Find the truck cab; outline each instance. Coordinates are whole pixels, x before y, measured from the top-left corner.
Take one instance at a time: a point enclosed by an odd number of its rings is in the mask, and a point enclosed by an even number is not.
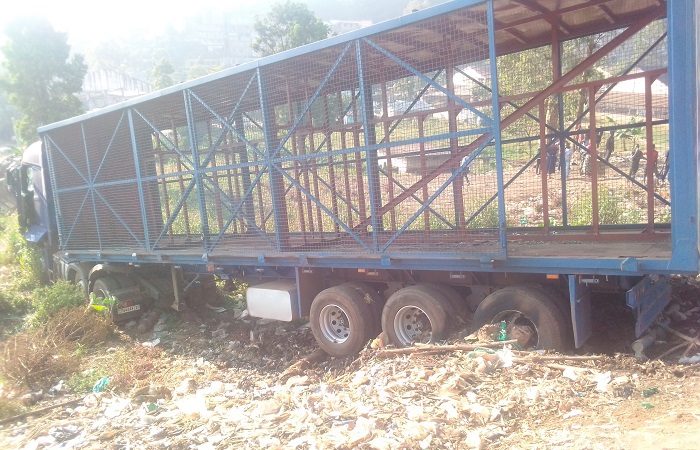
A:
[[[19,163],[8,169],[7,180],[10,191],[15,198],[20,229],[25,239],[40,250],[42,263],[42,273],[51,276],[51,255],[54,250],[55,242],[54,235],[55,225],[52,219],[51,205],[49,199],[50,187],[45,169],[44,154],[41,141],[37,141],[29,146],[23,153]]]

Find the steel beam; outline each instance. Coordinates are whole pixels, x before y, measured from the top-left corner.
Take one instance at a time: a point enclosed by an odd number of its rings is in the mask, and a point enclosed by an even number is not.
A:
[[[500,125],[502,129],[512,124],[523,116],[530,110],[546,98],[555,93],[593,65],[597,61],[607,55],[647,25],[657,17],[659,13],[655,12],[643,18],[620,33],[556,81],[526,102],[519,108],[502,120]],[[461,158],[480,146],[485,145],[491,137],[489,133],[477,139],[458,153],[450,157],[433,171],[412,185],[404,192],[398,195],[391,201],[384,204],[378,214],[382,215],[419,190],[423,185],[428,183],[440,174],[454,166]],[[369,218],[361,222],[359,226],[366,226]]]

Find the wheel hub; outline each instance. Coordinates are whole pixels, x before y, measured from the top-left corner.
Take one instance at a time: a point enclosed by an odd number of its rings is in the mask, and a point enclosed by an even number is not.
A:
[[[493,323],[497,323],[502,321],[506,322],[506,333],[509,339],[516,339],[519,345],[524,348],[537,346],[539,342],[538,330],[535,324],[526,316],[521,311],[509,310],[498,314],[493,318]]]
[[[428,316],[421,308],[414,306],[405,306],[398,311],[394,319],[394,326],[396,334],[402,345],[410,345],[414,343],[427,343],[431,342],[432,336],[432,325]]]
[[[348,338],[352,330],[351,329],[347,313],[339,306],[334,304],[330,304],[323,307],[320,313],[320,329],[324,338],[332,342],[340,344],[344,343]]]

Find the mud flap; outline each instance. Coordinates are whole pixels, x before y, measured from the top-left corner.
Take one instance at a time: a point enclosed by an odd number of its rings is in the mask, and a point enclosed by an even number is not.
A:
[[[626,292],[626,305],[633,310],[636,318],[635,329],[637,339],[648,329],[670,301],[671,297],[671,286],[668,277],[658,276],[646,276],[631,289]]]
[[[577,275],[568,275],[572,325],[574,333],[575,348],[580,348],[588,339],[592,335],[591,312],[591,302],[590,289],[586,284],[580,283]]]

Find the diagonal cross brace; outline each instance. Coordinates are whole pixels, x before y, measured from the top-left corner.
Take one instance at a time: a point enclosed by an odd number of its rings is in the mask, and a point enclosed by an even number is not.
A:
[[[659,9],[642,18],[637,22],[627,28],[556,81],[536,95],[508,116],[502,119],[500,125],[501,129],[511,125],[542,101],[569,83],[595,63],[608,54],[654,20],[658,18],[660,14]],[[491,134],[484,134],[467,146],[455,153],[432,171],[411,186],[405,191],[379,208],[378,213],[380,217],[409,197],[438,176],[439,174],[452,169],[462,158],[480,146],[486,144],[490,139]],[[371,217],[367,217],[356,227],[365,227],[372,221]]]
[[[299,126],[307,112],[310,110],[311,106],[320,95],[322,91],[330,80],[334,73],[335,73],[351,47],[351,43],[348,43],[343,49],[340,54],[311,97],[305,104],[301,112],[295,121],[293,125],[279,142],[271,156],[274,156],[278,154]]]
[[[148,126],[160,136],[161,142],[165,142],[165,147],[172,151],[173,151],[186,161],[188,164],[193,165],[193,163],[189,156],[181,152],[177,146],[159,129],[154,125],[139,111],[135,108],[132,108],[132,111],[136,113]],[[165,141],[161,140],[164,139]]]
[[[381,250],[386,251],[391,244],[421,215],[438,196],[442,194],[445,189],[459,176],[461,176],[464,171],[481,152],[492,139],[489,139],[470,154],[450,176],[446,181],[442,183],[440,187],[434,192],[404,224],[386,243]]]
[[[402,60],[397,56],[367,38],[362,39],[368,44],[379,52],[419,78],[426,83],[443,93],[451,100],[475,114],[485,121],[489,123],[493,122],[492,118],[477,109],[463,99],[439,84],[434,80],[424,74]]]
[[[217,113],[204,101],[191,90],[189,94],[193,97],[229,131],[246,144],[256,150],[254,146],[234,129],[231,125],[236,114],[252,83],[256,80],[257,72],[255,72],[251,77],[228,118],[222,117]],[[225,133],[221,133],[216,142],[211,144],[200,167],[201,169],[205,169],[208,166],[212,159],[214,154],[214,150],[219,146],[225,137]]]

